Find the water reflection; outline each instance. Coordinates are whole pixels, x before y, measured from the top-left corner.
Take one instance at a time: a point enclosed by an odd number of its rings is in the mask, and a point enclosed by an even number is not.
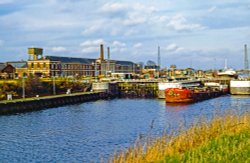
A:
[[[168,109],[170,111],[174,112],[178,112],[182,110],[188,109],[189,106],[193,104],[190,103],[166,103],[166,109]]]

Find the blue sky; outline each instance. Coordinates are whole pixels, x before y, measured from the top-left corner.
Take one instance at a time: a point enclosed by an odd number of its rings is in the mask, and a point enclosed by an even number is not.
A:
[[[250,45],[250,0],[212,0],[208,1],[194,0],[177,0],[173,1],[167,0],[112,0],[108,1],[100,0],[6,0],[0,0],[0,62],[10,61],[25,60],[28,58],[27,51],[27,47],[39,47],[44,48],[44,55],[48,55],[89,58],[97,58],[99,55],[99,44],[103,43],[105,47],[109,46],[111,50],[111,59],[120,60],[126,60],[146,63],[149,59],[157,63],[157,50],[158,44],[161,48],[161,67],[168,67],[172,64],[176,64],[180,68],[192,67],[196,69],[223,68],[225,59],[227,59],[228,66],[238,69],[243,68],[244,58],[244,44]]]

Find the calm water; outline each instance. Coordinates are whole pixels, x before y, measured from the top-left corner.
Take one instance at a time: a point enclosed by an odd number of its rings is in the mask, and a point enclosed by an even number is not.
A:
[[[101,157],[106,159],[116,151],[126,148],[134,142],[139,135],[146,135],[150,132],[155,135],[161,134],[164,129],[171,130],[175,130],[179,123],[183,123],[187,125],[197,120],[203,115],[211,117],[218,110],[222,113],[229,109],[235,109],[239,115],[242,110],[250,110],[250,96],[243,97],[237,96],[225,96],[189,105],[166,105],[163,100],[151,99],[118,99],[106,101],[99,101],[80,104],[39,111],[8,116],[0,116],[0,161],[3,162],[92,162],[99,162]],[[152,124],[152,130],[149,129]]]

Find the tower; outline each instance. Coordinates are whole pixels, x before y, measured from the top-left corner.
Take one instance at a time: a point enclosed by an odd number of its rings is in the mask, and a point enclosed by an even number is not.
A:
[[[248,54],[247,51],[247,46],[245,43],[244,48],[244,69],[247,70],[249,69]]]
[[[35,60],[33,61],[40,59],[42,57],[43,53],[43,49],[41,48],[28,48],[29,60]]]
[[[161,64],[160,51],[160,46],[158,46],[158,70],[160,70]]]

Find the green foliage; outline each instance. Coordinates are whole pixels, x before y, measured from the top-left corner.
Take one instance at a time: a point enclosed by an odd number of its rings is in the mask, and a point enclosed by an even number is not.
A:
[[[25,81],[25,89],[27,96],[31,97],[37,95],[37,94],[41,94],[45,92],[43,91],[46,91],[46,88],[45,90],[40,80],[37,76],[29,76]]]
[[[167,156],[163,162],[219,162],[249,162],[250,160],[250,131],[246,130],[234,135],[223,135],[219,137],[209,141],[200,147],[186,152],[182,154],[178,154],[171,156]]]
[[[12,94],[14,96],[18,96],[18,93],[20,89],[19,89],[17,84],[15,83],[3,82],[0,86],[0,100],[6,99],[6,95],[8,94]]]
[[[22,98],[23,84],[24,81],[25,95],[25,97],[35,97],[36,95],[43,96],[53,95],[53,79],[51,78],[44,79],[36,76],[29,76],[29,77],[23,80],[24,79],[12,80],[2,80],[0,83],[0,100],[5,100],[7,94],[12,94],[14,99]],[[55,78],[55,82],[56,94],[65,94],[68,88],[69,89],[70,89],[72,93],[79,92],[83,92],[90,91],[91,87],[90,83],[87,84],[80,81],[82,80],[63,78]]]

